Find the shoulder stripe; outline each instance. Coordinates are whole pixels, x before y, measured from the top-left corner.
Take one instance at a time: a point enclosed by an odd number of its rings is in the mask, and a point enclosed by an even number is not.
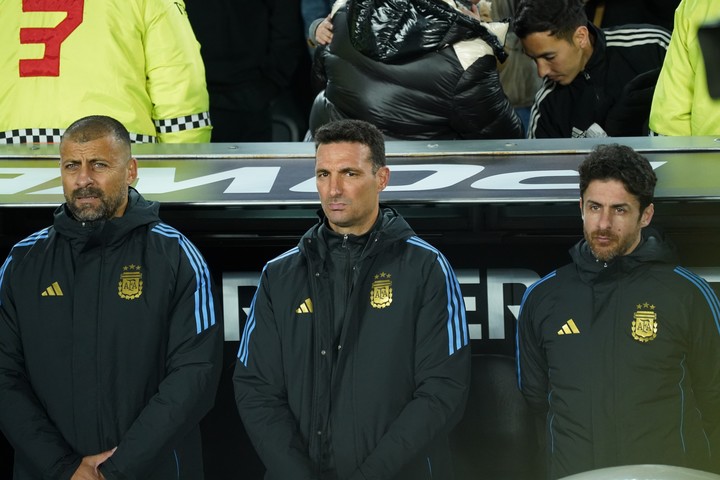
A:
[[[534,283],[527,288],[522,298],[521,303],[520,309],[518,315],[521,313],[527,299],[534,288],[540,284],[556,276],[558,270],[555,270],[539,280]]]
[[[671,33],[663,29],[655,28],[619,28],[621,29],[607,30],[602,31],[605,35],[606,39],[611,38],[613,39],[618,38],[630,39],[647,37],[650,38],[661,38],[670,41],[671,37]]]
[[[686,268],[678,266],[673,271],[687,279],[698,288],[705,298],[712,313],[716,327],[720,334],[720,301],[711,286],[701,277]]]
[[[34,245],[36,243],[40,240],[47,239],[49,234],[50,227],[46,227],[46,228],[34,233],[16,244],[15,247],[21,247]]]
[[[49,234],[50,226],[32,234],[14,245],[13,249],[17,247],[27,247],[35,245],[39,241],[48,238]],[[6,259],[0,268],[0,289],[3,283],[5,273],[12,260],[12,250],[10,254]]]
[[[528,127],[528,138],[536,138],[536,131],[540,116],[540,103],[556,88],[557,84],[549,79],[544,79],[543,83],[535,96],[534,102],[530,114],[530,121]]]
[[[166,237],[177,239],[180,246],[186,255],[192,268],[195,273],[196,283],[196,289],[194,294],[195,300],[195,308],[196,330],[198,334],[216,324],[215,313],[214,300],[211,287],[211,279],[210,274],[204,259],[197,249],[186,237],[173,227],[163,223],[159,223],[150,231]]]
[[[11,255],[6,258],[6,259],[4,263],[0,267],[0,290],[2,287],[5,273],[8,267],[12,260],[12,255]],[[2,300],[0,297],[0,305],[2,305]]]
[[[238,359],[247,367],[249,355],[249,345],[250,339],[256,325],[255,314],[255,306],[257,297],[259,290],[259,284],[253,297],[247,319],[244,327],[238,352]],[[263,272],[264,274],[265,269],[264,267]]]
[[[605,31],[606,43],[608,46],[619,47],[628,47],[640,45],[645,45],[656,44],[660,45],[666,50],[672,37],[667,32],[657,29],[619,29],[621,30]]]
[[[519,343],[521,325],[520,322],[520,317],[527,299],[534,288],[540,284],[556,276],[557,274],[557,270],[555,270],[545,276],[528,287],[523,296],[518,314],[516,333],[515,339],[516,361],[518,385],[518,389],[522,390],[520,355],[520,347]]]
[[[267,268],[267,263],[263,268],[258,285],[252,299],[247,319],[243,331],[239,347],[238,355],[238,359],[247,367],[249,355],[249,345],[251,337],[256,325],[255,312],[255,306],[259,290],[260,290],[260,282],[262,282],[262,278]],[[268,264],[290,254],[295,248],[270,261]]]
[[[447,321],[448,343],[448,349],[449,355],[452,355],[463,347],[469,345],[469,332],[467,324],[464,300],[458,281],[454,272],[448,261],[441,252],[417,236],[412,236],[407,241],[408,243],[431,251],[436,254],[438,262],[445,276],[448,318]]]
[[[267,262],[267,264],[273,263],[289,256],[291,256],[300,252],[299,248],[297,246],[283,253]]]
[[[294,247],[269,261],[263,268],[260,277],[260,281],[253,297],[241,339],[237,356],[240,361],[247,367],[249,356],[249,346],[251,337],[256,325],[255,310],[256,299],[259,291],[260,283],[267,268],[270,264],[288,257],[299,253],[300,251],[298,247]]]

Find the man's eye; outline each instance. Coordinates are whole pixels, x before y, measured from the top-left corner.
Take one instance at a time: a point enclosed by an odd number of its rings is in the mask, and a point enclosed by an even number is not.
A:
[[[97,171],[101,171],[106,169],[108,166],[107,164],[96,162],[97,163],[93,163],[92,166],[93,170]]]

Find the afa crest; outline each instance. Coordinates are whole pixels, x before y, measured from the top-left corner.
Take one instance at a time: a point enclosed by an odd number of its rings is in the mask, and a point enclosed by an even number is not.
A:
[[[637,305],[637,311],[634,313],[631,330],[633,339],[634,339],[640,342],[648,342],[656,338],[658,329],[657,314],[655,311],[656,306],[645,302],[645,303]]]
[[[143,283],[141,269],[141,265],[130,265],[128,266],[124,266],[120,277],[120,281],[118,284],[118,294],[120,298],[127,300],[133,300],[138,298],[142,295],[143,289]]]
[[[372,288],[370,294],[370,304],[373,308],[377,308],[379,309],[388,307],[393,302],[393,293],[391,275],[387,273],[383,272],[374,276],[375,280],[372,284]]]

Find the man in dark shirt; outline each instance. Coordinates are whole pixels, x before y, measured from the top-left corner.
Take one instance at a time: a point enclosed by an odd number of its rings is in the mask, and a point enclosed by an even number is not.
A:
[[[670,38],[670,33],[660,27],[649,25],[631,25],[604,30],[600,30],[588,22],[582,0],[521,0],[515,12],[515,32],[520,39],[526,54],[536,62],[538,74],[545,81],[536,96],[530,117],[528,138],[565,138],[611,136],[631,136],[647,134],[647,122],[654,88]]]

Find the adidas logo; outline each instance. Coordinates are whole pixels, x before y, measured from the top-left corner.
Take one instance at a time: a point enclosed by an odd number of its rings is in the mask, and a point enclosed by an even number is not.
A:
[[[313,313],[313,307],[312,302],[310,298],[308,298],[303,302],[301,303],[299,307],[294,312],[300,314],[305,313]]]
[[[45,289],[40,295],[44,297],[49,296],[63,296],[63,293],[58,282],[54,282],[54,283]]]
[[[579,334],[580,332],[574,321],[570,318],[557,333],[558,335],[562,335]]]

